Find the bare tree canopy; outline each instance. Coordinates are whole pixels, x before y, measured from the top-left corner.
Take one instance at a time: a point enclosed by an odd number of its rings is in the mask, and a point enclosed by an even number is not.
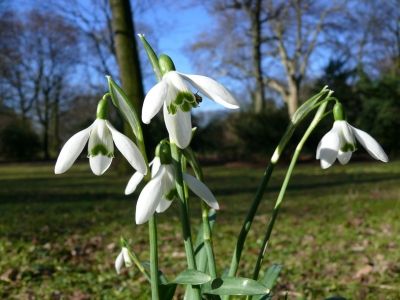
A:
[[[55,137],[56,148],[59,143],[59,119],[61,106],[65,104],[68,98],[65,93],[72,79],[74,69],[79,60],[78,36],[75,27],[56,15],[48,15],[35,10],[26,13],[24,18],[12,12],[5,12],[1,20],[3,29],[0,47],[2,51],[1,77],[2,89],[9,92],[5,101],[19,112],[23,120],[29,116],[34,118],[42,125],[44,154],[46,158],[50,158],[50,150],[49,137],[52,133]],[[51,126],[53,126],[53,132],[50,134]]]
[[[358,52],[358,59],[364,62],[382,60],[389,57],[398,56],[399,42],[398,1],[365,1],[365,5],[359,5],[359,1],[329,1],[293,0],[289,1],[271,0],[218,0],[203,4],[214,19],[216,26],[215,30],[208,30],[200,33],[189,48],[193,60],[199,65],[215,71],[241,84],[246,83],[253,110],[258,111],[263,110],[266,92],[277,93],[287,106],[290,117],[298,107],[302,86],[305,80],[314,78],[311,72],[317,65],[322,66],[333,56],[351,56],[354,62],[354,51]],[[374,57],[370,53],[379,48],[384,51]]]

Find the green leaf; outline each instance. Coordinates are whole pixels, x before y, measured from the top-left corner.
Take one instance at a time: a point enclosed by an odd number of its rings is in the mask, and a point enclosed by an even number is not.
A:
[[[192,269],[187,269],[182,272],[172,281],[173,283],[189,285],[198,285],[206,283],[210,281],[211,280],[211,276],[205,273]]]
[[[172,283],[168,284],[163,284],[159,285],[159,290],[160,300],[172,300],[174,296],[177,285],[178,284]]]
[[[169,283],[163,272],[160,270],[158,271],[159,281],[160,285],[167,285]],[[142,264],[143,266],[149,274],[151,273],[150,270],[150,263],[149,261],[146,261],[142,262]]]
[[[195,244],[195,254],[196,264],[197,268],[203,272],[205,272],[207,267],[207,255],[203,240],[203,226],[202,222],[199,226]],[[216,219],[216,211],[212,209],[209,212],[209,218],[211,231],[215,223]]]
[[[321,91],[304,102],[297,110],[292,117],[291,122],[296,126],[307,116],[309,112],[313,110],[316,106],[317,103],[324,98],[325,98],[331,94],[332,92],[325,86]]]
[[[269,289],[272,290],[275,285],[278,278],[280,272],[282,268],[282,265],[278,264],[273,264],[272,266],[267,269],[265,273],[263,278],[260,280],[258,281],[261,283]]]
[[[123,117],[129,124],[133,132],[136,137],[141,139],[142,137],[141,127],[140,120],[134,107],[132,103],[122,89],[110,76],[106,76],[109,85],[109,89],[114,106],[117,108]]]
[[[160,69],[159,62],[158,58],[155,52],[146,39],[143,34],[138,34],[139,37],[144,47],[150,61],[152,65],[153,69],[154,72],[158,81],[161,81],[162,77],[162,74]]]
[[[269,293],[269,289],[260,283],[254,280],[246,278],[236,277],[224,277],[222,278],[216,278],[210,283],[203,285],[203,293],[217,295],[264,295]]]

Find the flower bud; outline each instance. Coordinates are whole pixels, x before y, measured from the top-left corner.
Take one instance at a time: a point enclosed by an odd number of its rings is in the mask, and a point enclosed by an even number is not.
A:
[[[175,66],[172,60],[168,55],[162,54],[159,58],[159,63],[161,71],[163,75],[170,71],[176,71]]]
[[[333,109],[333,113],[335,121],[342,121],[346,119],[345,117],[345,113],[342,104],[340,102],[336,102],[336,103]]]
[[[107,92],[99,102],[98,102],[96,114],[97,119],[106,119],[108,114],[108,103],[107,98],[109,94]]]
[[[161,164],[165,164],[164,165],[173,163],[172,162],[172,160],[169,143],[168,142],[164,140],[159,143],[156,148],[156,156],[158,156],[160,158]]]

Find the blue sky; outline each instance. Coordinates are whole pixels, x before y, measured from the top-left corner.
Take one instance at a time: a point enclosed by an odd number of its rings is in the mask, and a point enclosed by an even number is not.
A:
[[[169,55],[174,61],[176,67],[180,72],[187,73],[196,73],[194,66],[184,52],[185,43],[192,42],[197,35],[202,32],[213,27],[213,20],[202,6],[193,6],[186,8],[181,8],[174,6],[164,6],[158,5],[156,8],[148,10],[141,16],[145,22],[153,28],[161,28],[156,32],[158,43],[158,47],[161,52]],[[207,99],[202,102],[198,110],[202,111],[213,110],[218,110],[222,107]],[[147,83],[144,88],[149,89]],[[206,76],[208,74],[201,74]]]

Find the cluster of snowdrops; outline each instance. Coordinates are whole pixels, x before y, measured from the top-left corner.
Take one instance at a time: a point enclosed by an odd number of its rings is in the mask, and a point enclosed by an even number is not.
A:
[[[381,146],[367,133],[347,123],[344,109],[340,101],[333,96],[333,92],[326,87],[305,102],[294,115],[267,166],[238,236],[236,244],[232,250],[232,259],[227,274],[217,274],[213,249],[212,228],[219,205],[212,192],[203,181],[202,170],[194,152],[190,148],[190,143],[195,133],[192,127],[191,111],[198,106],[203,96],[229,109],[238,109],[239,105],[234,96],[223,85],[206,76],[184,74],[177,71],[171,58],[166,55],[157,56],[143,35],[138,35],[146,51],[158,81],[147,94],[143,103],[141,120],[124,92],[112,78],[108,77],[109,90],[99,102],[95,121],[87,128],[73,135],[64,145],[58,157],[55,167],[55,174],[64,173],[72,166],[87,144],[90,167],[95,175],[102,175],[111,165],[114,155],[114,145],[136,171],[127,183],[125,194],[131,194],[145,181],[137,199],[135,218],[136,224],[149,223],[150,266],[143,264],[124,239],[121,240],[121,251],[114,262],[117,274],[125,266],[130,268],[134,263],[148,280],[151,286],[152,299],[172,299],[178,284],[186,286],[185,299],[228,299],[233,295],[246,295],[250,298],[259,299],[268,299],[272,294],[272,290],[280,270],[280,266],[274,265],[262,271],[263,258],[291,175],[302,147],[309,136],[322,119],[333,114],[333,128],[322,137],[316,151],[316,157],[320,162],[323,169],[330,167],[337,160],[342,164],[347,164],[357,147],[357,140],[375,159],[387,162],[388,158]],[[290,142],[293,133],[309,114],[315,114],[294,152],[269,222],[267,226],[256,264],[251,278],[237,277],[238,267],[249,230],[273,170],[286,146]],[[157,242],[157,228],[156,213],[162,213],[174,203],[180,207],[180,220],[188,268],[179,273],[174,280],[168,281],[159,269]],[[169,136],[161,141],[154,151],[155,155],[151,162],[147,159],[145,142],[143,138],[142,123],[149,124],[161,109]],[[202,200],[202,222],[198,232],[200,242],[195,245],[192,240],[191,217],[187,204],[189,199],[188,188]],[[131,127],[135,137],[135,142],[114,128],[107,119],[111,102]],[[193,174],[188,171],[189,166]]]

